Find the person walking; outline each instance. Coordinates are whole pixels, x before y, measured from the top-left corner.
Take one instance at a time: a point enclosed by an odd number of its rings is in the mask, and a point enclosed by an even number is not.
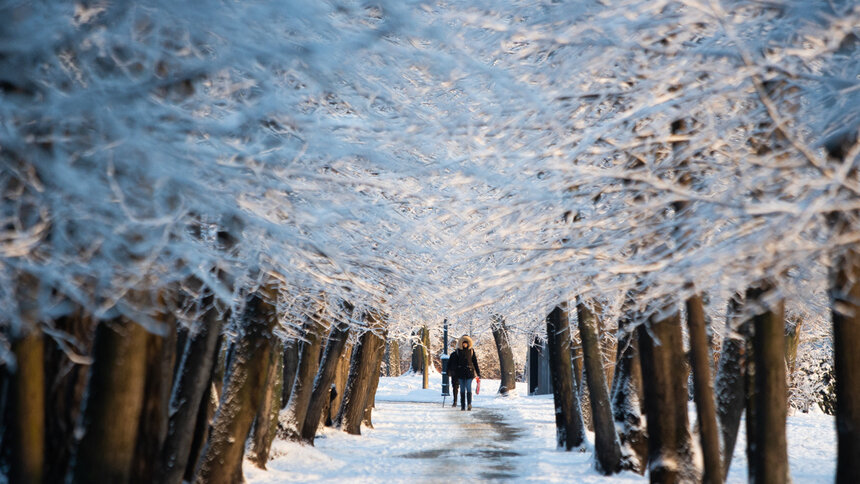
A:
[[[457,341],[452,341],[451,344],[453,350],[449,356],[447,371],[451,382],[452,390],[452,399],[453,397],[452,407],[457,407],[457,398],[460,386],[457,370],[458,363],[457,346]]]
[[[472,339],[467,335],[463,335],[458,342],[458,348],[453,355],[456,359],[455,372],[459,380],[461,405],[461,411],[472,410],[472,393],[471,389],[472,381],[476,377],[480,383],[480,372],[476,356],[474,351]]]

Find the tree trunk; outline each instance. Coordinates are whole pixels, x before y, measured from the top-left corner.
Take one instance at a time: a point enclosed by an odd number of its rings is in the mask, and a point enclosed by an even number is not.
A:
[[[166,335],[147,334],[146,363],[146,379],[144,389],[144,400],[140,418],[137,442],[132,470],[132,482],[147,484],[154,482],[159,473],[159,458],[166,435],[168,424],[168,412],[175,356],[176,323],[165,310],[159,317],[165,325]]]
[[[313,388],[314,379],[319,369],[322,343],[322,333],[323,329],[320,319],[322,311],[320,311],[308,320],[304,326],[305,330],[304,339],[300,344],[298,368],[292,386],[290,400],[280,417],[279,436],[285,439],[295,441],[301,440],[303,428]]]
[[[784,335],[785,324],[784,317],[784,302],[780,301],[770,309],[756,308],[756,314],[753,318],[753,326],[754,392],[751,398],[754,402],[755,412],[755,432],[748,434],[748,439],[753,442],[754,453],[748,459],[752,481],[758,483],[783,483],[789,481],[789,474],[786,435],[786,422],[787,414]],[[747,293],[748,301],[760,304],[766,293],[774,289],[768,282],[761,286],[749,289]]]
[[[715,403],[711,377],[710,364],[711,359],[710,348],[706,332],[704,306],[701,296],[695,295],[686,300],[687,320],[691,361],[694,385],[694,398],[697,406],[699,433],[704,464],[704,470],[702,482],[708,484],[720,484],[723,480],[719,439],[719,430],[717,426]]]
[[[168,484],[181,484],[187,467],[195,468],[197,459],[189,459],[199,411],[209,405],[203,394],[208,393],[210,384],[216,373],[216,364],[219,353],[219,339],[222,323],[212,295],[201,298],[199,310],[203,315],[202,320],[190,329],[170,398],[167,432],[161,452],[160,475],[159,483]]]
[[[333,389],[335,393],[333,397],[330,397],[330,403],[327,412],[327,426],[333,426],[337,416],[340,410],[347,383],[353,351],[353,345],[348,342],[338,362],[334,378]]]
[[[386,376],[393,377],[400,376],[400,353],[399,344],[396,338],[388,341],[386,356],[386,370],[387,368]]]
[[[193,436],[184,473],[183,480],[189,482],[193,481],[195,472],[202,452],[205,445],[209,438],[210,427],[218,408],[219,400],[219,391],[213,379],[208,385],[201,400],[194,427]],[[221,344],[222,338],[219,338],[219,347]],[[213,378],[216,373],[213,368]]]
[[[860,349],[860,286],[857,282],[860,277],[860,255],[855,249],[849,249],[835,261],[830,277],[831,311],[833,322],[834,359],[836,385],[836,421],[838,448],[836,478],[836,483],[851,483],[860,482]]]
[[[296,339],[290,339],[284,344],[283,367],[283,383],[281,409],[286,408],[290,398],[295,377],[298,367],[300,342]]]
[[[83,436],[77,446],[77,453],[74,459],[71,481],[77,483],[124,483],[130,481],[136,441],[143,402],[146,373],[147,333],[142,327],[121,317],[110,321],[103,321],[98,324],[94,341],[93,362],[90,370],[86,401],[82,421]]]
[[[420,328],[413,331],[412,346],[412,354],[410,371],[414,373],[423,372],[423,353],[421,341],[423,339],[423,335]]]
[[[547,343],[550,359],[550,369],[552,377],[558,447],[567,450],[582,446],[585,440],[585,431],[577,394],[574,388],[574,378],[572,372],[569,321],[567,311],[567,303],[565,302],[555,307],[547,317]]]
[[[62,343],[53,338],[47,340],[46,369],[46,455],[51,457],[45,461],[45,482],[63,482],[69,471],[70,462],[76,440],[74,433],[76,424],[79,418],[87,382],[88,363],[92,350],[92,341],[95,331],[93,318],[85,315],[78,307],[73,312],[54,321],[56,330],[66,334]]]
[[[726,317],[726,335],[723,341],[715,384],[717,403],[717,416],[719,420],[722,444],[722,474],[723,480],[727,477],[735,447],[741,417],[743,413],[746,396],[745,388],[746,370],[746,340],[750,337],[749,324],[741,319],[742,301],[743,295],[736,294],[729,299]]]
[[[374,371],[376,367],[375,357],[379,345],[384,343],[381,338],[372,332],[376,324],[371,324],[371,328],[364,333],[353,349],[348,378],[342,402],[335,421],[335,425],[351,434],[360,435],[360,428],[364,415],[365,406]],[[371,315],[368,319],[374,319]]]
[[[639,392],[641,385],[641,377],[639,364],[637,328],[628,321],[624,321],[619,324],[620,336],[617,347],[618,354],[613,380],[611,397],[613,406],[613,415],[616,427],[620,429],[619,434],[620,444],[629,448],[630,461],[622,462],[622,468],[632,470],[640,474],[644,474],[648,451],[647,437],[640,409]]]
[[[577,394],[579,401],[583,423],[588,431],[593,431],[593,425],[590,396],[587,385],[582,382],[585,377],[586,370],[584,365],[581,340],[577,327],[570,328],[572,342],[571,345],[571,355],[572,367],[574,378],[574,390]]]
[[[621,459],[620,445],[614,423],[607,385],[604,372],[602,350],[599,338],[599,321],[597,315],[581,300],[577,303],[578,323],[586,372],[586,381],[591,399],[592,421],[594,422],[596,463],[597,470],[605,475],[609,475],[619,472]]]
[[[272,349],[272,330],[277,320],[273,291],[268,291],[267,298],[256,292],[249,297],[241,318],[241,332],[235,348],[218,410],[215,416],[209,440],[202,454],[195,479],[198,484],[232,483],[241,478],[241,467],[245,445],[254,418],[260,406],[269,360],[269,353]]]
[[[263,397],[253,427],[249,452],[249,459],[259,468],[265,470],[269,457],[271,445],[277,431],[283,384],[283,358],[284,352],[279,344],[274,344],[269,356],[269,363]]]
[[[500,364],[501,381],[498,393],[505,395],[510,391],[516,390],[516,383],[515,368],[512,350],[510,346],[507,329],[504,320],[501,316],[494,316],[493,319],[492,331],[496,346]]]
[[[15,357],[16,367],[11,371],[10,417],[8,424],[12,427],[6,431],[12,438],[4,437],[4,444],[11,452],[11,457],[9,478],[11,483],[44,483],[46,461],[45,384],[45,344],[42,332],[35,328],[25,330],[27,333],[15,339],[12,344],[12,351]]]
[[[327,343],[320,368],[315,379],[301,435],[302,439],[313,445],[315,436],[319,425],[323,409],[329,405],[331,388],[339,364],[349,336],[349,324],[345,322],[339,322],[332,330]]]
[[[421,328],[422,350],[422,369],[423,375],[422,388],[425,389],[429,388],[429,379],[430,357],[430,345],[429,332],[426,325]]]
[[[692,461],[688,428],[686,375],[683,351],[682,331],[678,312],[665,307],[665,317],[652,316],[648,326],[639,330],[639,346],[649,447],[648,466],[650,483],[692,482],[698,480]]]
[[[787,367],[787,378],[790,383],[796,370],[797,354],[800,341],[801,331],[803,320],[797,317],[787,320],[785,331],[785,359]]]
[[[369,428],[374,428],[372,422],[372,411],[375,406],[375,396],[381,374],[382,352],[385,336],[383,335],[383,339],[379,346],[376,359],[375,370],[372,374],[365,405],[365,410],[363,420],[363,424]]]

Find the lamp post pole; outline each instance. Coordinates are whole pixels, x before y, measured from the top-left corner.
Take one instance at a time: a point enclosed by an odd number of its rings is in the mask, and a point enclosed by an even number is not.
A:
[[[449,357],[447,353],[448,345],[448,324],[446,318],[443,323],[443,349],[441,357],[442,371],[442,385],[443,407],[445,403],[445,399],[449,394],[449,384],[448,367]]]

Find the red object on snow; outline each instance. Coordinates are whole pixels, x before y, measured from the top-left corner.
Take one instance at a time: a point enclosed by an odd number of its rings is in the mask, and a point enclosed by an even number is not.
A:
[[[480,392],[480,382],[481,382],[480,378],[477,378],[476,390],[476,394],[479,394]]]

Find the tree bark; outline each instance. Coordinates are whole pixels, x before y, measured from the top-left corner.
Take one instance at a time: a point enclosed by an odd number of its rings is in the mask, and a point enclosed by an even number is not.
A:
[[[290,400],[280,417],[279,436],[285,439],[295,441],[301,440],[303,428],[313,388],[314,380],[319,368],[322,343],[322,334],[323,328],[320,320],[322,311],[318,311],[315,315],[308,320],[304,326],[305,330],[304,338],[300,345],[298,368],[292,386]]]
[[[613,406],[613,415],[616,427],[621,429],[618,434],[621,445],[629,448],[630,459],[622,462],[622,468],[632,470],[640,474],[644,474],[648,451],[647,436],[645,430],[640,408],[639,389],[641,385],[641,377],[639,364],[637,328],[628,321],[624,320],[619,324],[620,336],[617,347],[618,356],[613,379],[611,398]]]
[[[744,404],[746,397],[745,385],[746,373],[746,340],[750,336],[749,324],[741,319],[742,302],[743,296],[735,293],[729,300],[726,317],[726,334],[722,346],[715,384],[717,397],[717,416],[719,420],[722,444],[722,478],[726,479],[730,467],[735,446],[741,417],[744,411]]]
[[[722,466],[720,454],[719,431],[717,425],[714,394],[711,377],[710,364],[711,358],[705,322],[704,304],[700,295],[694,295],[686,300],[688,334],[690,343],[690,351],[694,388],[694,398],[697,406],[699,433],[704,464],[702,482],[708,484],[720,484],[723,480]]]
[[[145,382],[147,339],[147,332],[137,324],[121,317],[110,321],[102,321],[97,325],[92,362],[82,422],[83,437],[78,444],[71,475],[74,483],[129,483],[143,401]]]
[[[748,439],[752,441],[753,455],[747,455],[752,481],[758,483],[783,483],[789,480],[786,433],[786,423],[787,413],[784,335],[784,302],[780,301],[770,308],[756,308],[756,313],[753,317],[753,327],[754,391],[753,397],[755,410],[755,432],[748,434]],[[774,289],[768,282],[747,291],[747,300],[754,303],[761,303],[766,293]]]
[[[54,321],[56,330],[62,332],[65,337],[61,340],[53,339],[46,340],[47,347],[46,360],[46,455],[51,457],[45,461],[45,482],[63,482],[69,471],[70,462],[76,440],[74,433],[76,424],[79,418],[87,382],[88,363],[92,350],[92,339],[95,331],[93,318],[83,314],[79,307],[69,314]]]
[[[286,408],[292,393],[292,389],[298,367],[300,342],[296,339],[291,339],[285,342],[283,360],[283,383],[281,409]]]
[[[500,364],[501,381],[498,393],[505,395],[510,391],[516,390],[516,383],[515,368],[512,350],[509,341],[507,328],[504,319],[500,316],[493,316],[492,331],[496,346]]]
[[[228,376],[222,393],[219,407],[214,419],[209,440],[202,454],[195,479],[198,484],[231,483],[241,479],[241,467],[245,445],[254,418],[260,406],[269,360],[269,353],[272,349],[272,330],[277,320],[273,291],[267,291],[266,299],[259,293],[253,293],[248,299],[241,318],[242,323],[238,340],[232,357]]]
[[[848,250],[836,260],[830,276],[831,310],[833,325],[834,361],[836,384],[836,421],[838,448],[837,460],[836,483],[851,483],[860,482],[860,350],[860,283],[860,254],[852,248]]]
[[[214,381],[211,381],[208,385],[201,400],[194,428],[193,435],[183,478],[183,480],[189,482],[193,481],[195,472],[203,449],[209,437],[210,427],[218,408],[219,402],[219,392]],[[223,339],[219,337],[219,347]],[[216,373],[213,368],[213,378]]]
[[[586,381],[591,399],[592,421],[594,421],[596,465],[597,470],[605,475],[609,475],[619,472],[621,460],[620,445],[614,423],[607,385],[604,372],[602,350],[599,339],[599,321],[597,315],[588,307],[584,301],[580,300],[577,305],[578,323],[586,372]]]
[[[147,335],[146,362],[146,379],[144,389],[144,400],[140,418],[137,441],[132,469],[132,482],[146,484],[153,483],[159,474],[160,454],[166,435],[168,424],[168,412],[175,355],[176,322],[163,310],[159,318],[165,325],[165,336],[151,333]]]
[[[183,352],[170,398],[167,432],[161,452],[160,473],[159,483],[168,484],[181,484],[187,467],[195,468],[197,459],[190,459],[198,412],[209,404],[204,398],[216,373],[216,362],[219,352],[219,337],[222,325],[222,320],[214,303],[214,298],[211,294],[201,298],[199,310],[203,315],[202,320],[189,330],[185,348]]]
[[[430,345],[429,332],[426,325],[421,328],[422,350],[422,374],[423,372],[422,388],[425,389],[429,388],[429,379],[430,357]]]
[[[320,368],[315,379],[301,435],[302,439],[313,445],[315,436],[318,428],[323,410],[329,405],[331,388],[334,378],[348,339],[350,330],[348,322],[338,322],[331,331],[326,346]]]
[[[558,447],[567,450],[582,446],[585,440],[585,430],[583,422],[577,393],[573,387],[574,379],[572,372],[569,321],[567,311],[567,303],[564,302],[555,307],[547,317],[547,343],[550,359],[550,369],[552,377]]]
[[[690,482],[698,480],[692,461],[687,411],[687,390],[680,317],[677,311],[666,308],[663,316],[652,316],[647,327],[639,330],[639,345],[649,446],[648,465],[650,483],[660,483]]]
[[[393,339],[388,342],[386,354],[386,376],[393,377],[400,376],[400,353],[399,344],[396,339]]]
[[[4,437],[4,443],[11,452],[9,482],[36,483],[44,482],[44,472],[46,463],[45,382],[45,344],[42,332],[34,326],[12,342],[12,350],[16,360],[16,367],[11,371],[10,416],[8,423],[11,427],[5,431],[11,434],[11,438]]]
[[[363,420],[363,424],[369,428],[373,428],[372,417],[372,411],[375,406],[375,396],[381,374],[382,352],[383,351],[385,335],[383,334],[381,342],[377,351],[375,369],[371,376],[371,381],[368,389],[368,393],[366,398],[365,409]]]
[[[364,414],[367,397],[376,365],[375,358],[378,347],[385,342],[380,337],[374,334],[373,328],[379,329],[374,320],[370,327],[360,338],[353,351],[348,378],[342,402],[335,421],[336,426],[351,434],[360,435],[360,429]],[[373,320],[373,316],[368,316],[368,320]]]
[[[279,411],[280,411],[283,382],[283,352],[280,344],[274,344],[269,356],[269,363],[263,397],[253,427],[252,435],[250,440],[249,459],[259,468],[265,470],[268,461],[272,442],[277,432]]]
[[[333,383],[335,394],[333,398],[330,397],[330,403],[327,412],[327,426],[333,426],[337,416],[340,410],[347,383],[353,351],[353,345],[348,342],[338,362]]]

